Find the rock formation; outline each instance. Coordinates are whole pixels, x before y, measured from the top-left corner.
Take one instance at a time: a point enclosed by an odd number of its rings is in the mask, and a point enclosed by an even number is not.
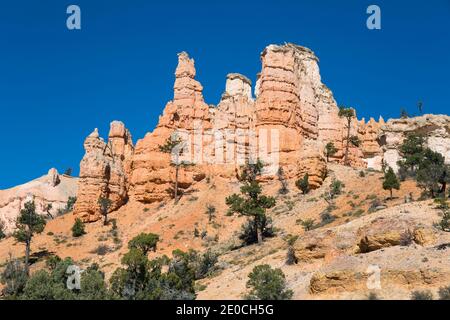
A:
[[[133,146],[131,136],[129,132],[121,122],[115,121],[111,123],[108,141],[106,142],[100,137],[97,128],[85,139],[84,146],[86,152],[80,164],[80,176],[78,184],[78,191],[77,200],[74,210],[74,214],[79,217],[85,222],[95,221],[101,218],[100,208],[98,202],[99,198],[107,198],[111,200],[111,211],[117,209],[127,201],[128,195],[128,175],[130,171],[130,159],[133,152]]]
[[[317,57],[310,49],[291,44],[269,46],[261,53],[262,69],[258,75],[253,98],[251,81],[243,75],[234,72],[227,76],[224,93],[217,106],[209,105],[204,101],[202,85],[196,80],[195,61],[185,51],[179,54],[175,76],[173,100],[167,103],[156,128],[133,146],[130,134],[121,122],[112,122],[108,142],[104,142],[95,130],[85,141],[86,153],[80,165],[79,197],[74,212],[85,221],[95,221],[99,219],[98,197],[109,197],[113,203],[111,210],[117,209],[128,200],[149,203],[169,199],[172,195],[175,176],[172,155],[161,152],[160,147],[171,137],[177,135],[183,142],[181,161],[192,165],[180,167],[178,182],[181,193],[208,176],[235,177],[240,167],[248,161],[260,159],[265,163],[265,174],[261,181],[276,179],[280,167],[286,179],[298,179],[308,172],[311,188],[318,188],[322,183],[327,171],[323,147],[329,142],[333,142],[338,151],[329,161],[343,163],[348,129],[346,120],[339,117],[339,109],[332,93],[321,81]],[[350,135],[358,137],[361,142],[359,146],[350,145],[349,152],[350,166],[381,170],[383,161],[395,168],[399,156],[397,148],[407,133],[413,131],[426,133],[431,148],[442,153],[449,159],[450,153],[448,117],[425,116],[420,118],[392,120],[385,124],[383,118],[376,122],[372,117],[369,121],[353,119],[350,128]]]
[[[53,168],[49,170],[48,174],[29,182],[10,189],[0,190],[0,219],[5,225],[7,234],[14,231],[16,219],[20,212],[26,202],[33,200],[35,201],[36,209],[37,213],[42,215],[55,217],[60,209],[65,209],[69,197],[74,197],[77,193],[77,178],[70,177],[63,175],[59,175],[57,170]],[[48,208],[51,204],[51,209]]]
[[[382,146],[384,155],[384,161],[386,165],[391,167],[396,171],[398,171],[397,161],[401,159],[398,149],[408,134],[413,133],[423,134],[426,139],[426,145],[432,150],[440,153],[445,157],[446,163],[450,163],[450,117],[445,115],[423,115],[423,116],[412,118],[390,119],[385,125],[380,128],[380,142]]]

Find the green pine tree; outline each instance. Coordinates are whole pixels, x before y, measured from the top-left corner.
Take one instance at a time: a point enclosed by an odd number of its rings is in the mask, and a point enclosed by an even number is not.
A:
[[[383,187],[384,190],[389,190],[390,192],[390,197],[392,200],[393,194],[393,189],[399,190],[400,188],[400,183],[396,175],[391,167],[389,167],[389,168],[385,174],[384,176]]]
[[[266,210],[275,206],[275,198],[263,195],[262,194],[262,189],[256,178],[261,173],[263,166],[262,162],[258,160],[256,164],[248,164],[244,168],[240,179],[243,184],[241,188],[241,195],[234,194],[226,198],[226,203],[230,208],[230,213],[237,213],[253,219],[253,224],[256,237],[258,244],[261,244],[263,240],[263,232],[267,221]]]
[[[352,108],[340,107],[339,110],[339,114],[338,112],[339,117],[344,118],[347,120],[347,127],[346,146],[345,150],[344,163],[345,165],[349,165],[349,161],[348,157],[349,153],[349,149],[351,141],[350,132],[352,119],[355,118],[355,110]]]
[[[46,223],[45,219],[41,216],[37,214],[34,201],[30,201],[25,203],[24,208],[20,212],[19,216],[17,217],[16,224],[17,229],[13,235],[16,240],[25,244],[25,271],[28,276],[29,273],[29,262],[31,246],[31,242],[34,235],[42,233],[45,227]]]

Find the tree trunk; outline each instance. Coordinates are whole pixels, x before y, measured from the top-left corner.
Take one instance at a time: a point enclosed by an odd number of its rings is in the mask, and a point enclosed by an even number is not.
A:
[[[29,274],[29,264],[30,250],[31,240],[26,240],[25,245],[26,246],[25,251],[25,272],[28,277]]]
[[[329,161],[329,154],[327,152],[326,159],[328,163]]]
[[[178,182],[179,168],[179,164],[176,164],[175,182],[174,191],[175,204],[179,203],[178,202]]]
[[[390,189],[390,197],[392,200],[393,196],[393,191],[394,190]]]
[[[348,119],[347,136],[346,148],[344,162],[345,165],[349,165],[348,160],[349,149],[349,145],[350,141],[349,142],[350,135],[350,131],[351,119]]]
[[[106,226],[108,224],[107,213],[105,213],[104,216],[104,225]]]
[[[259,220],[256,216],[255,218],[255,222],[254,220],[257,236],[257,238],[258,244],[262,244],[263,240],[262,231],[259,224]]]

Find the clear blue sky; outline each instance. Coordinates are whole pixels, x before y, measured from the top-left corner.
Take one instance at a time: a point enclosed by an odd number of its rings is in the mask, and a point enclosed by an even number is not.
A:
[[[0,92],[1,124],[0,190],[43,175],[52,166],[61,171],[70,166],[76,175],[84,152],[82,145],[85,137],[97,126],[103,136],[107,135],[109,122],[116,119],[124,121],[132,133],[135,141],[153,129],[167,101],[172,98],[173,76],[177,61],[177,52],[185,50],[196,60],[197,78],[203,84],[206,101],[213,104],[218,102],[223,91],[227,72],[240,72],[254,80],[261,67],[259,55],[265,46],[272,43],[292,42],[309,47],[319,56],[323,81],[331,88],[339,104],[356,106],[359,117],[397,117],[402,106],[414,114],[418,99],[423,100],[425,113],[448,113],[450,80],[450,0],[408,1],[321,0],[297,1],[276,0],[240,1],[235,0],[217,1],[145,1],[45,0],[17,0],[0,2]],[[66,7],[71,4],[80,5],[82,13],[82,31],[69,31],[66,27]],[[382,12],[382,31],[371,31],[366,28],[366,7],[371,4],[380,5]]]

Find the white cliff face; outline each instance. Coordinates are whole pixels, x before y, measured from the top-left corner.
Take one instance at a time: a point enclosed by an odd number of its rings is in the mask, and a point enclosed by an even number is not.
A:
[[[246,77],[240,74],[234,73],[232,73],[227,75],[226,87],[225,91],[227,95],[234,96],[244,96],[248,98],[250,100],[252,100],[251,89],[251,81]]]
[[[413,133],[423,134],[426,138],[426,145],[433,151],[441,153],[445,158],[445,163],[450,164],[450,117],[445,115],[424,115],[419,117],[400,119],[390,119],[381,129],[380,138],[385,141],[382,146],[384,155],[384,161],[386,165],[392,167],[394,171],[398,171],[397,161],[402,159],[398,149],[408,134]]]
[[[56,169],[50,169],[48,174],[27,183],[5,190],[0,190],[0,219],[5,225],[6,229],[6,233],[10,233],[14,231],[16,219],[25,203],[29,201],[34,200],[36,207],[36,212],[47,217],[49,212],[54,218],[59,210],[66,207],[69,197],[75,197],[77,192],[77,178],[67,176],[63,175],[59,175]],[[51,209],[47,213],[48,205],[51,205]]]

